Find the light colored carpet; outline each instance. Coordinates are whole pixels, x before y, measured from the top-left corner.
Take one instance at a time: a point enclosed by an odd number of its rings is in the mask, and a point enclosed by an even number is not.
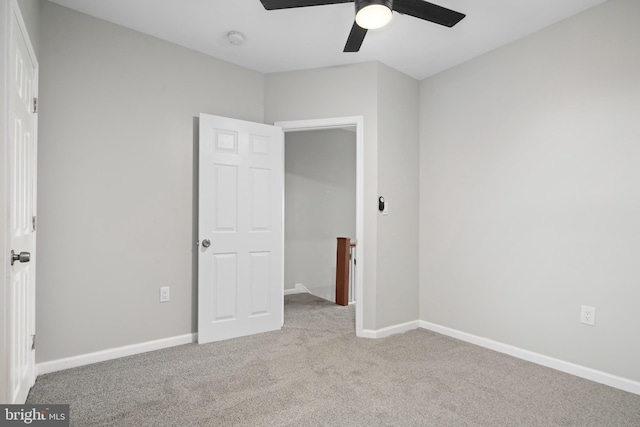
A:
[[[307,294],[298,294],[285,297],[285,327],[280,331],[204,345],[191,344],[40,376],[29,396],[28,403],[70,403],[71,426],[462,426],[640,426],[640,396],[598,384],[424,330],[417,330],[377,340],[355,338],[354,330],[354,308],[338,306]]]

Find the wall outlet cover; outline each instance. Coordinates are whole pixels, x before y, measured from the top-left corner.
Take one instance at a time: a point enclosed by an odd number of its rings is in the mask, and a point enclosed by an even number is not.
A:
[[[580,322],[588,325],[595,326],[595,320],[596,310],[594,307],[586,306],[582,305],[584,306],[581,306],[581,311]]]

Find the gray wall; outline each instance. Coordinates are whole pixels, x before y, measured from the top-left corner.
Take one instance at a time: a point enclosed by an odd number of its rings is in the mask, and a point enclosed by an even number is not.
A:
[[[378,213],[378,245],[377,328],[387,327],[419,319],[418,273],[419,269],[418,260],[419,236],[418,232],[419,188],[419,82],[380,63],[378,69],[378,190],[388,204],[389,214],[385,216]]]
[[[364,116],[364,195],[365,199],[364,212],[364,244],[362,257],[364,272],[363,276],[364,288],[364,329],[375,329],[377,250],[377,219],[376,215],[377,181],[377,63],[365,63],[360,64],[291,72],[275,73],[265,75],[265,123],[272,123],[278,121],[314,119],[347,116]]]
[[[254,121],[263,122],[263,75],[70,10],[45,1],[42,11],[42,48],[40,94],[39,232],[37,302],[38,362],[196,332],[196,284],[193,264],[196,220],[194,153],[194,118],[202,112]],[[159,287],[171,286],[171,302],[159,304]]]
[[[7,261],[11,248],[7,248],[6,224],[8,220],[6,209],[2,208],[0,214],[0,259],[4,260],[0,264],[0,314],[0,361],[0,402],[6,402],[10,399],[7,395],[8,373],[7,341],[9,337],[6,336],[7,329],[5,313],[8,313],[7,276]],[[0,150],[2,154],[0,164],[0,200],[5,201],[7,196],[6,189],[6,153],[8,148],[4,130],[7,129],[5,105],[6,95],[6,88],[5,84],[7,63],[6,62],[6,38],[9,1],[3,1],[0,7],[0,83],[0,99],[4,100],[0,104],[0,127],[3,131],[0,143]],[[40,0],[21,0],[17,2],[26,25],[31,43],[37,58],[39,61],[39,34]]]
[[[336,244],[336,237],[356,238],[356,135],[353,131],[338,129],[328,129],[302,132],[289,132],[285,136],[285,289],[292,289],[299,283],[304,285],[314,294],[335,302]]]
[[[421,82],[420,231],[420,319],[627,378],[640,381],[640,323],[635,315],[640,297],[640,220],[640,127],[637,122],[640,115],[640,25],[640,2],[633,0],[613,0],[467,63]],[[595,328],[578,323],[581,304],[597,307]]]
[[[361,249],[365,253],[358,252],[364,263],[364,329],[374,330],[418,319],[418,308],[415,301],[418,297],[417,252],[417,191],[413,190],[418,179],[418,132],[418,82],[379,63],[366,63],[301,71],[266,74],[265,79],[265,122],[362,115],[364,120],[364,241]],[[389,216],[382,219],[377,209],[379,187],[384,188],[392,204],[392,210]],[[403,255],[409,256],[400,263],[394,264]],[[415,183],[409,188],[401,188],[408,182]],[[381,299],[380,294],[390,300]]]

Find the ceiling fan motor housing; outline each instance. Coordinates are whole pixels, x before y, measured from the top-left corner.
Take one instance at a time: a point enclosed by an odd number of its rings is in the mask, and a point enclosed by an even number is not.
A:
[[[374,5],[383,5],[387,7],[391,10],[393,9],[393,0],[355,0],[355,2],[356,12],[363,8],[367,6]]]

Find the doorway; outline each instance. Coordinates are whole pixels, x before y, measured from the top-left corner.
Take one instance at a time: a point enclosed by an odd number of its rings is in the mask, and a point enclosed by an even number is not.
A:
[[[297,187],[298,192],[291,188],[285,190],[285,204],[288,208],[297,210],[297,215],[289,219],[285,213],[285,228],[290,232],[285,234],[285,258],[293,262],[306,258],[317,261],[318,268],[302,269],[288,268],[285,260],[285,286],[294,286],[289,281],[301,278],[308,283],[301,283],[313,293],[326,299],[335,298],[335,250],[337,237],[349,237],[357,242],[357,249],[361,254],[364,247],[363,232],[363,152],[362,117],[335,118],[275,123],[285,131],[285,143],[307,145],[320,144],[328,136],[337,138],[326,143],[336,149],[335,155],[351,156],[347,171],[336,170],[346,166],[313,164],[326,162],[327,151],[316,147],[306,154],[314,159],[305,158],[304,148],[296,147],[289,152],[290,156],[304,159],[298,168],[305,168],[304,172],[296,176],[295,171],[286,171],[289,176],[289,184]],[[355,263],[353,274],[356,302],[356,335],[361,337],[363,326],[363,309],[362,256]],[[327,202],[336,205],[326,208],[319,199],[325,193]],[[295,197],[294,207],[287,203],[287,192],[291,190],[290,197]],[[343,185],[352,189],[341,188],[340,179],[353,180]],[[336,147],[340,142],[344,143],[344,147]],[[303,194],[309,191],[313,194]],[[347,235],[333,235],[337,233]],[[350,155],[349,148],[353,151]]]
[[[347,237],[355,241],[355,211],[356,187],[355,161],[356,147],[355,126],[350,128],[313,130],[301,132],[290,132],[285,135],[285,236],[284,251],[285,267],[284,276],[285,290],[301,287],[316,296],[336,303],[336,237]],[[352,294],[349,301],[355,301]]]

